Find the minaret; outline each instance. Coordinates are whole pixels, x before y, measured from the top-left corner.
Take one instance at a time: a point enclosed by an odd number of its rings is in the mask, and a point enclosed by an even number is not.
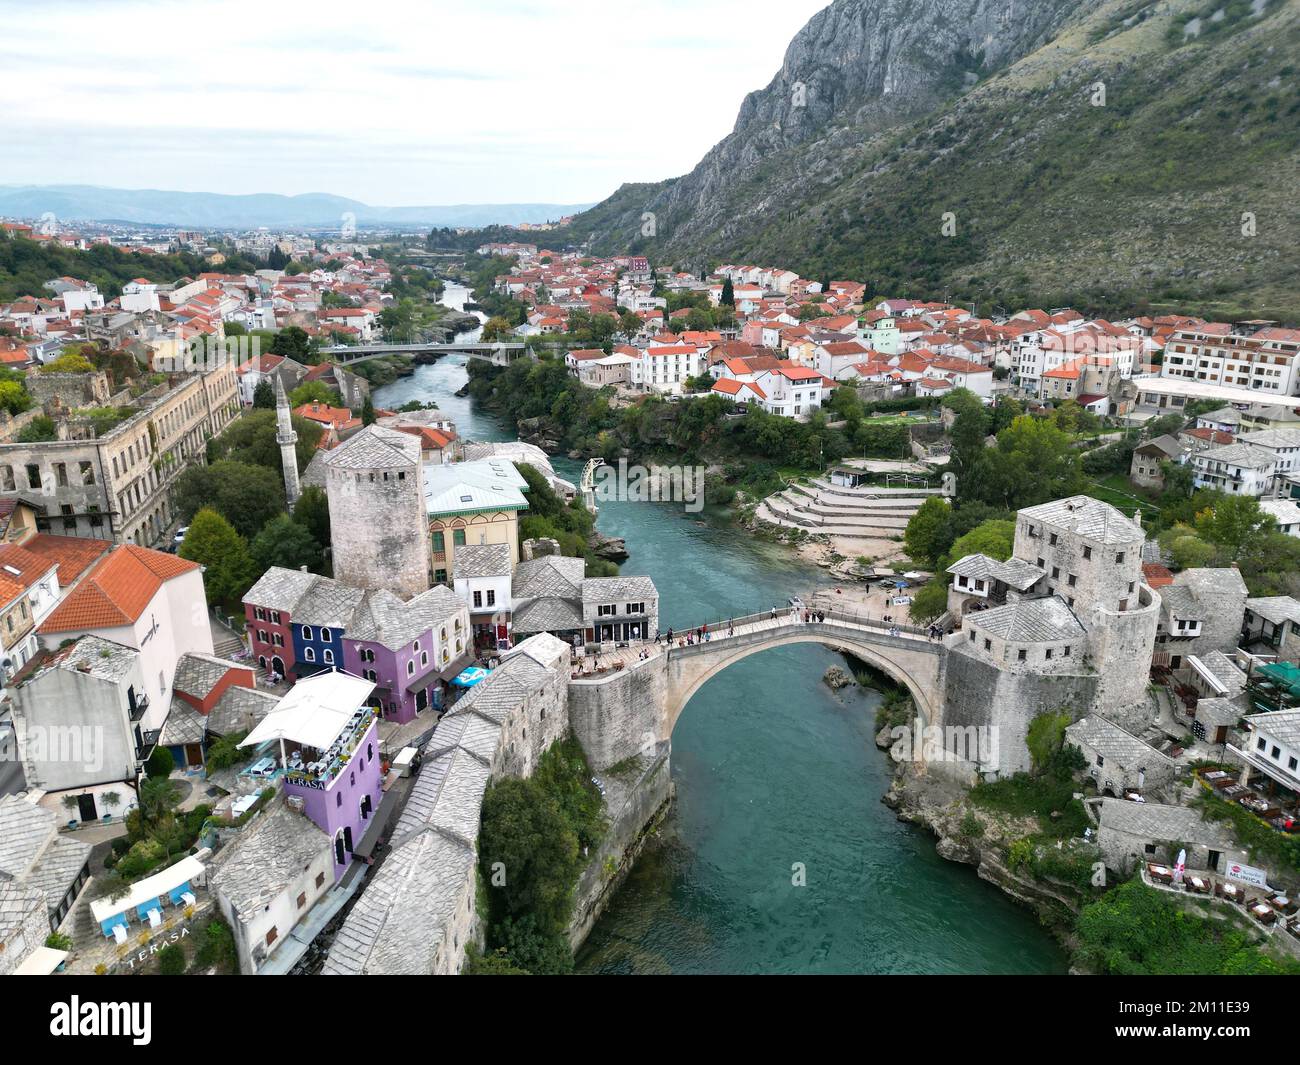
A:
[[[288,510],[291,514],[300,495],[300,487],[296,453],[297,435],[292,426],[290,409],[281,378],[277,376],[276,381],[277,442],[280,446]]]

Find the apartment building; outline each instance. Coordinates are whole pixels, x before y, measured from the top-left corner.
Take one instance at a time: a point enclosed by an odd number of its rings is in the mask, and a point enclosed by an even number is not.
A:
[[[0,445],[0,498],[20,497],[37,508],[37,531],[149,545],[158,543],[174,519],[170,488],[186,466],[205,461],[206,440],[221,433],[240,411],[234,366],[223,366],[203,374],[177,375],[142,405],[142,409],[100,437]]]
[[[1222,323],[1208,323],[1177,330],[1167,342],[1160,376],[1251,390],[1277,396],[1294,396],[1300,386],[1300,330],[1279,328],[1270,326],[1250,331],[1250,323],[1232,327]]]

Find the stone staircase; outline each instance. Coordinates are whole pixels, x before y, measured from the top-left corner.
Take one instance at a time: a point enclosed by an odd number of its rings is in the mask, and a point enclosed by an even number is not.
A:
[[[823,479],[813,478],[810,484],[794,483],[764,500],[756,512],[758,519],[787,528],[797,528],[809,533],[892,541],[900,541],[910,519],[929,495],[937,494],[938,490],[924,489],[896,489],[867,486],[853,488],[833,485]]]
[[[240,637],[220,623],[212,622],[211,627],[215,656],[225,659],[231,659],[234,655],[246,651],[246,645]]]

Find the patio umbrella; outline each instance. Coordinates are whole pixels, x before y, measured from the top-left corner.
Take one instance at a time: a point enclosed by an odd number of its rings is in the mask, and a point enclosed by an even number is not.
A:
[[[472,687],[487,678],[488,672],[480,667],[469,667],[456,676],[451,682],[452,685],[467,688]]]
[[[1182,884],[1186,858],[1186,853],[1185,849],[1180,849],[1174,873],[1174,884]]]

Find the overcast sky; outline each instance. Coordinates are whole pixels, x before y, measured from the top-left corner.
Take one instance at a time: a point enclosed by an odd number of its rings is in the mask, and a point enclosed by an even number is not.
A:
[[[683,173],[731,129],[744,94],[766,85],[779,68],[789,40],[827,0],[373,0],[369,3],[109,0],[87,2],[0,0],[0,106],[1,184],[77,184],[235,193],[335,193],[378,205],[526,202],[578,203],[601,200],[624,181],[653,181]]]

